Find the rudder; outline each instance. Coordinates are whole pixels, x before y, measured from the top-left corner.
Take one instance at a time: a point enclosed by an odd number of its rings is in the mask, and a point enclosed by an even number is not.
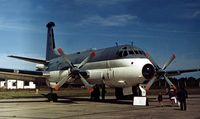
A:
[[[47,40],[46,55],[46,60],[48,61],[52,59],[57,57],[57,56],[54,51],[55,46],[55,42],[53,28],[55,25],[55,23],[54,22],[50,22],[45,26],[48,28],[47,35]]]

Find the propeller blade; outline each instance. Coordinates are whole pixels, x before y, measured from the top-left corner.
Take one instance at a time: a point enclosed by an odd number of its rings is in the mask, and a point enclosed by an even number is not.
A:
[[[93,50],[93,52],[90,52],[92,53],[88,56],[79,64],[78,69],[80,69],[92,58],[96,56],[96,54]]]
[[[169,61],[166,62],[163,67],[162,70],[165,70],[171,63],[176,57],[176,55],[174,54],[170,57]]]
[[[171,89],[172,88],[176,90],[176,88],[174,84],[170,81],[168,77],[164,75],[164,78],[169,85]]]
[[[93,88],[93,85],[89,84],[85,78],[79,73],[79,76],[83,84],[89,89]]]
[[[147,84],[146,87],[146,91],[149,91],[150,87],[152,86],[156,79],[157,78],[155,78],[151,79]]]
[[[57,83],[54,87],[54,88],[56,91],[59,90],[59,89],[66,81],[71,79],[72,78],[71,75],[67,75],[69,76],[65,77]]]
[[[62,57],[64,60],[65,61],[69,64],[70,68],[73,68],[74,66],[67,56],[68,55],[64,54],[64,52],[62,48],[58,48],[57,51]]]
[[[157,68],[155,69],[160,69],[160,68],[150,55],[149,53],[146,53],[146,58],[150,60],[150,62]]]

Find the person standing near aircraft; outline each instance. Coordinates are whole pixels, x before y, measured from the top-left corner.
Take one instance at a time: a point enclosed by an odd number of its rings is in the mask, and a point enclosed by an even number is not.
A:
[[[161,91],[158,95],[158,98],[157,98],[160,105],[162,105],[162,99],[163,101],[162,93]]]
[[[175,98],[174,100],[175,96],[175,90],[172,88],[170,88],[168,92],[169,98],[171,102],[172,106],[175,102],[176,104]]]
[[[186,112],[187,108],[186,100],[188,97],[188,93],[182,85],[179,92],[178,90],[177,96],[180,103],[180,108],[181,110],[185,110]]]
[[[105,99],[106,90],[105,89],[105,84],[103,84],[102,87],[101,95],[102,99],[103,102]]]

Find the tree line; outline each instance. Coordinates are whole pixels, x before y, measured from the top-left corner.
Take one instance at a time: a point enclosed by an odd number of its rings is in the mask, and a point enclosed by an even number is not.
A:
[[[179,78],[169,78],[172,83],[177,87],[184,86],[186,88],[200,88],[200,78],[188,77],[185,77],[181,78],[177,79]],[[159,89],[163,87],[168,87],[168,86],[167,82],[163,79],[160,80],[156,82],[152,85],[152,89]]]

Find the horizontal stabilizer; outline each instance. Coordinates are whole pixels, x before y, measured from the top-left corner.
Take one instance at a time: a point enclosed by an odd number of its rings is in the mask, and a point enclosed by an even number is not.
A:
[[[25,57],[17,56],[9,55],[11,56],[7,56],[9,57],[18,59],[30,62],[34,63],[47,65],[49,62],[45,60],[37,59]]]

